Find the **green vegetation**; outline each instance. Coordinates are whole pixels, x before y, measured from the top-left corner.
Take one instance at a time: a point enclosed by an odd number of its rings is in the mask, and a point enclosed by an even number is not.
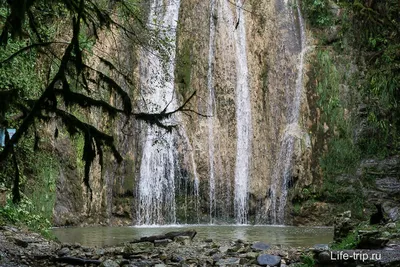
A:
[[[329,9],[331,8],[330,5],[330,1],[328,0],[303,0],[302,3],[302,8],[303,12],[307,17],[311,24],[312,25],[317,27],[320,26],[325,26],[329,25],[333,23],[333,17]]]
[[[331,249],[336,250],[340,250],[355,249],[359,243],[358,231],[357,230],[353,230],[339,243],[333,243],[331,247]]]
[[[400,35],[399,31],[400,25],[400,7],[397,0],[371,1],[363,1],[359,0],[351,1],[338,1],[337,5],[328,0],[307,0],[302,2],[302,8],[312,26],[318,26],[319,32],[327,35],[333,25],[340,29],[336,39],[336,43],[332,47],[336,48],[338,54],[357,52],[352,61],[361,63],[365,69],[365,75],[357,77],[357,85],[350,89],[359,93],[366,110],[358,117],[366,120],[364,134],[357,142],[358,147],[363,155],[371,157],[377,156],[382,158],[391,155],[399,153],[400,149],[400,134],[399,136],[400,118],[399,104],[400,98],[400,74],[399,70],[400,60]],[[332,104],[336,104],[334,98]],[[335,13],[335,19],[332,18]]]
[[[21,202],[17,204],[12,203],[12,195],[8,190],[6,206],[0,208],[0,224],[12,224],[20,226],[25,226],[34,231],[38,231],[46,236],[51,237],[50,230],[56,194],[56,180],[59,174],[59,163],[50,152],[43,149],[35,152],[31,145],[32,141],[28,138],[22,141],[16,149],[17,158],[20,168],[20,186],[25,193],[21,193]],[[4,187],[12,187],[6,182],[10,182],[8,178],[13,175],[14,169],[14,164],[6,164],[4,170],[0,175],[0,185],[4,185]]]
[[[360,149],[354,141],[353,135],[353,131],[356,121],[354,117],[349,111],[354,103],[355,93],[348,90],[346,93],[344,83],[352,84],[354,78],[349,72],[348,68],[342,58],[334,57],[335,53],[332,49],[324,48],[317,51],[313,64],[315,67],[312,74],[314,80],[311,86],[315,93],[315,104],[319,114],[316,125],[313,130],[314,134],[318,135],[321,143],[316,145],[316,154],[319,159],[317,163],[321,171],[323,183],[321,187],[315,190],[304,188],[299,194],[302,205],[306,205],[310,202],[317,200],[334,203],[339,212],[350,209],[356,218],[362,218],[362,212],[364,204],[364,197],[362,194],[361,185],[349,177],[354,174],[361,157]],[[348,177],[344,174],[351,174]]]
[[[306,17],[321,45],[317,46],[309,85],[316,96],[310,99],[315,102],[315,116],[317,116],[317,126],[312,129],[312,133],[318,136],[317,140],[323,140],[315,145],[313,154],[320,160],[313,162],[318,170],[313,175],[321,174],[323,182],[317,193],[299,192],[295,202],[299,205],[314,199],[332,203],[340,211],[350,209],[356,218],[363,219],[362,211],[366,205],[361,187],[371,185],[376,177],[368,176],[361,182],[354,178],[356,169],[363,158],[382,158],[400,153],[399,144],[400,110],[398,105],[400,100],[400,31],[400,7],[398,1],[393,0],[375,1],[348,1],[306,0],[301,3],[302,10]],[[351,240],[347,240],[350,245]]]
[[[183,98],[187,98],[191,93],[191,80],[193,60],[192,57],[192,45],[189,40],[185,40],[181,46],[177,51],[176,73],[176,81],[178,85],[178,92]]]
[[[300,256],[301,262],[301,263],[294,265],[297,267],[314,267],[316,263],[315,261],[312,253],[304,253]]]
[[[11,224],[16,225],[22,227],[28,227],[30,230],[38,232],[47,237],[52,237],[50,230],[51,224],[51,220],[45,216],[41,212],[37,214],[37,206],[35,206],[33,202],[26,197],[23,197],[21,201],[18,205],[12,203],[11,199],[8,200],[6,205],[0,209],[0,225]]]
[[[96,41],[108,34],[113,36],[117,33],[126,38],[137,47],[144,46],[148,49],[157,50],[161,56],[169,55],[170,41],[165,34],[166,29],[151,29],[143,22],[144,6],[139,0],[127,0],[110,3],[106,1],[40,1],[34,0],[24,4],[19,1],[0,1],[0,42],[3,46],[0,55],[0,128],[11,127],[18,129],[14,135],[0,151],[0,164],[6,166],[7,175],[2,175],[0,181],[8,188],[13,187],[13,200],[16,204],[21,199],[20,194],[24,172],[19,165],[30,158],[18,159],[18,155],[22,155],[20,143],[30,140],[36,154],[40,139],[52,135],[39,128],[49,122],[58,124],[54,135],[57,139],[59,132],[67,132],[71,136],[78,134],[82,137],[77,143],[82,151],[82,158],[84,173],[84,182],[90,193],[89,173],[92,162],[97,158],[103,164],[103,152],[110,152],[119,163],[123,158],[116,149],[110,126],[105,130],[92,124],[90,120],[85,119],[88,112],[95,110],[99,117],[114,118],[119,114],[167,128],[161,121],[171,115],[166,113],[154,114],[139,113],[134,115],[130,97],[135,86],[131,72],[126,72],[120,61],[105,57],[104,52],[95,49]],[[123,15],[119,22],[111,16],[114,12]],[[124,89],[129,87],[129,93]]]
[[[164,58],[170,54],[171,41],[166,36],[166,29],[150,29],[146,23],[148,7],[138,0],[126,0],[114,2],[104,1],[63,0],[45,1],[34,0],[30,1],[0,1],[0,86],[0,128],[14,128],[18,131],[6,144],[4,148],[0,147],[0,187],[7,187],[8,197],[7,203],[0,211],[0,223],[26,224],[32,230],[43,230],[50,226],[55,199],[56,181],[61,167],[55,158],[53,138],[72,138],[72,154],[76,156],[76,165],[90,194],[89,172],[92,163],[97,157],[101,166],[104,160],[115,159],[119,162],[123,159],[116,148],[113,135],[115,130],[113,118],[124,115],[128,120],[136,119],[170,129],[161,122],[171,114],[163,114],[133,113],[131,97],[138,95],[132,69],[137,62],[128,60],[124,61],[116,51],[128,43],[134,58],[143,47],[158,52]],[[119,47],[102,47],[96,41],[111,37]],[[102,121],[94,123],[89,115],[95,114]],[[184,81],[190,84],[190,75],[184,74]],[[190,66],[190,62],[185,62],[185,68]],[[69,163],[75,163],[73,158]],[[127,186],[133,182],[132,178]]]

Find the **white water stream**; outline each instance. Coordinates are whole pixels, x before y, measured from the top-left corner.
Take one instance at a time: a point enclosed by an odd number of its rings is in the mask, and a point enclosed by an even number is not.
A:
[[[175,184],[175,166],[177,159],[177,152],[174,143],[174,134],[168,132],[164,129],[156,126],[148,126],[143,148],[140,170],[140,177],[138,189],[138,201],[137,224],[142,225],[176,223]],[[161,112],[166,108],[166,111],[174,110],[177,106],[174,89],[175,50],[176,30],[180,4],[180,0],[152,0],[148,23],[149,27],[155,30],[160,30],[159,37],[170,40],[168,51],[168,59],[164,62],[158,50],[144,50],[142,54],[140,66],[140,79],[141,91],[144,101],[145,111],[150,113]],[[173,117],[167,121],[162,122],[167,125],[175,123]]]
[[[214,156],[215,152],[214,133],[214,120],[213,116],[215,115],[215,96],[213,80],[213,64],[215,49],[215,23],[214,19],[215,5],[215,0],[210,0],[209,36],[209,51],[208,62],[207,83],[207,87],[209,94],[209,102],[207,106],[207,114],[211,117],[208,117],[208,137],[209,171],[209,195],[210,223],[213,224],[216,215],[215,182],[215,171]]]
[[[287,200],[288,190],[292,169],[292,159],[294,151],[294,146],[297,133],[300,131],[298,123],[299,119],[302,92],[303,86],[304,55],[306,51],[306,39],[304,22],[298,5],[297,8],[297,15],[299,26],[300,35],[294,35],[292,39],[299,39],[292,42],[299,42],[299,50],[297,62],[297,73],[295,83],[295,90],[293,99],[288,99],[289,114],[287,120],[287,125],[284,131],[281,143],[279,155],[277,159],[277,164],[273,174],[273,177],[271,187],[272,191],[271,212],[271,224],[284,224],[285,210]],[[292,24],[295,24],[295,19],[289,7],[287,7],[286,13],[290,18]],[[277,188],[278,184],[280,188]]]
[[[247,64],[246,38],[245,19],[242,7],[242,0],[236,0],[236,25],[233,25],[235,34],[236,52],[236,109],[237,131],[237,144],[236,153],[235,176],[234,203],[236,223],[241,224],[247,224],[248,220],[248,198],[250,171],[251,147],[252,132],[251,109],[248,67]]]

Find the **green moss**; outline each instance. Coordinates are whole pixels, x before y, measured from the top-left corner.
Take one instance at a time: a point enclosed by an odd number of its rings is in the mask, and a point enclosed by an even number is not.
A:
[[[75,152],[76,158],[76,165],[80,174],[83,174],[85,163],[82,158],[83,154],[84,142],[84,138],[80,135],[78,135],[73,138],[73,140],[74,146],[76,150]]]
[[[185,40],[179,48],[178,47],[177,54],[176,68],[175,72],[176,82],[178,86],[178,92],[185,100],[189,96],[190,92],[191,84],[191,78],[193,61],[191,56],[192,46],[193,45],[189,40]]]
[[[53,213],[53,209],[55,201],[56,184],[59,174],[59,165],[58,160],[53,157],[50,153],[43,151],[38,153],[37,153],[35,158],[33,159],[34,163],[34,168],[36,171],[36,178],[34,182],[29,185],[29,190],[25,190],[28,198],[32,201],[31,211],[42,216],[48,220],[51,221]]]

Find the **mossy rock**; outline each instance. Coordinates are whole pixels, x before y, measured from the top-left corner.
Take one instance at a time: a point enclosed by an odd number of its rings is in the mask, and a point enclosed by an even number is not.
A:
[[[131,243],[127,244],[124,248],[124,254],[127,255],[133,255],[145,253],[150,253],[152,252],[154,248],[154,244],[150,242],[141,242],[139,243]]]

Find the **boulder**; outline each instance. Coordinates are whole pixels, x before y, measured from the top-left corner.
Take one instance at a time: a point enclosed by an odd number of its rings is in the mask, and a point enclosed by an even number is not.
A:
[[[330,262],[331,260],[331,256],[329,252],[325,251],[324,251],[320,253],[319,253],[317,258],[319,263],[324,263],[322,264],[326,263],[325,264]]]
[[[389,241],[389,239],[385,237],[382,237],[382,234],[377,230],[370,231],[364,230],[360,230],[359,232],[358,230],[359,238],[359,243],[357,247],[357,248],[364,249],[376,249],[385,247],[385,246]]]
[[[350,231],[354,229],[354,225],[351,221],[351,211],[347,211],[335,217],[334,222],[334,238],[333,238],[335,242],[339,242],[350,233]]]
[[[281,262],[281,257],[269,254],[262,254],[257,257],[257,263],[262,266],[279,266]]]

